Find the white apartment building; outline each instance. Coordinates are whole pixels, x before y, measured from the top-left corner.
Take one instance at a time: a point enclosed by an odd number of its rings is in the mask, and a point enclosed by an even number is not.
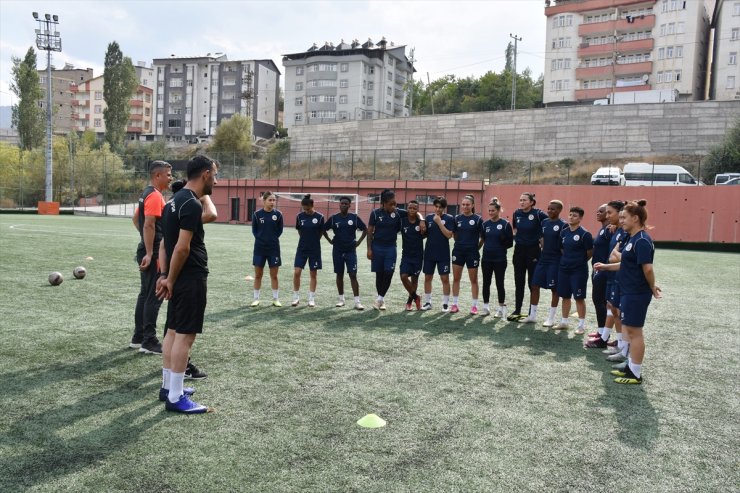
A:
[[[229,61],[226,55],[221,53],[209,54],[203,56],[183,57],[173,56],[153,60],[152,68],[156,77],[156,85],[154,89],[155,113],[154,134],[159,138],[172,141],[190,141],[213,136],[219,123],[236,114],[252,117],[254,136],[268,138],[273,136],[278,123],[279,83],[280,72],[272,60],[249,60]]]
[[[714,30],[714,38],[712,72],[710,82],[710,98],[714,100],[727,100],[740,99],[740,66],[737,61],[740,53],[740,0],[717,0],[712,18],[712,26]]]
[[[547,36],[543,102],[547,104],[589,103],[595,100],[609,97],[613,92],[653,90],[677,90],[681,100],[702,100],[704,96],[709,30],[709,16],[704,0],[546,0]]]
[[[370,39],[361,45],[356,39],[350,44],[341,41],[337,46],[327,42],[321,48],[315,44],[304,52],[283,55],[283,64],[286,73],[284,114],[285,118],[284,126],[289,129],[294,126],[342,121],[402,117],[407,117],[410,113],[407,103],[407,81],[412,80],[414,69],[412,62],[405,56],[405,46],[396,46],[383,38],[376,46]]]

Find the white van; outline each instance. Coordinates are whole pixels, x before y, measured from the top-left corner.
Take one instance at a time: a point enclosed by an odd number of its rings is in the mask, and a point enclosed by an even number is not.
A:
[[[614,185],[621,186],[625,185],[625,179],[621,169],[617,167],[600,167],[591,177],[591,185]]]
[[[655,165],[648,163],[627,163],[624,167],[624,172],[625,182],[627,186],[695,186],[699,184],[697,180],[683,167],[675,165]]]
[[[724,184],[728,181],[734,178],[740,178],[740,173],[720,173],[715,176],[714,184],[717,185]]]

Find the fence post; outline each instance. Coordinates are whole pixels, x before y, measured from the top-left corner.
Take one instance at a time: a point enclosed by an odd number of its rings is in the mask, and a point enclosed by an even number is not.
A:
[[[104,216],[108,217],[107,216],[108,201],[107,192],[107,160],[105,154],[103,157],[103,169],[104,173],[103,180],[103,190],[104,212]]]
[[[398,170],[398,178],[396,179],[400,180],[401,178],[401,171],[402,153],[402,149],[399,149],[399,153]]]
[[[449,171],[448,174],[448,179],[451,179],[452,165],[453,154],[453,150],[454,149],[450,148]]]
[[[309,155],[308,170],[308,178],[310,181],[311,177],[311,167],[312,163],[311,156],[311,151],[309,151]]]
[[[288,158],[288,179],[292,178],[291,177],[291,152],[289,149]]]
[[[532,161],[530,161],[529,164],[529,183],[531,186],[532,172]]]
[[[351,153],[351,164],[350,179],[354,179],[354,150],[352,150]]]
[[[377,153],[377,149],[374,150],[373,161],[373,180],[377,179],[376,178],[376,165]]]
[[[701,158],[699,158],[697,176],[697,186],[700,185],[701,179]]]
[[[329,150],[329,161],[328,178],[330,182],[332,175],[332,150]]]
[[[422,170],[422,180],[425,180],[426,162],[426,148],[423,148]]]

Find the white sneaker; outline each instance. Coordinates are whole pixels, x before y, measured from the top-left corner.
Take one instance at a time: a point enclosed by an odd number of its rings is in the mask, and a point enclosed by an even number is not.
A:
[[[569,328],[570,328],[568,323],[561,323],[563,322],[559,323],[553,327],[556,330],[569,330]]]
[[[335,305],[335,307],[341,307],[345,306],[345,301],[343,300],[338,300]]]
[[[614,362],[621,362],[627,360],[627,357],[623,356],[621,352],[621,351],[617,353],[607,356],[607,361]]]
[[[425,302],[422,307],[421,310],[423,311],[427,311],[432,309],[432,304],[429,302]]]
[[[487,316],[491,315],[491,311],[489,306],[489,308],[484,307],[481,312],[482,317],[483,316]]]
[[[499,306],[495,311],[494,316],[496,318],[502,318],[503,314],[503,310],[502,307]],[[490,309],[489,312],[490,314]]]
[[[316,306],[315,300],[314,299],[310,299],[308,302],[308,307],[310,307],[312,308]]]
[[[585,332],[585,327],[580,325],[576,328],[575,333],[577,335],[583,335]]]
[[[292,303],[291,301],[291,306],[293,307],[297,307],[299,304],[299,299],[293,299]]]
[[[529,316],[522,320],[521,323],[536,323],[536,317],[534,317],[531,315],[529,315]]]
[[[554,326],[554,322],[553,320],[548,318],[543,324],[543,327],[552,327]]]
[[[610,346],[602,351],[603,354],[610,355],[616,354],[622,352],[620,351],[622,350],[615,346]]]
[[[385,305],[384,301],[380,301],[378,308],[379,310],[384,311],[386,310],[386,303]]]
[[[365,309],[361,302],[355,302],[354,307],[355,310],[362,311]]]
[[[260,302],[260,300],[258,299],[254,299],[250,305],[251,307],[255,307],[259,306]]]
[[[503,307],[500,307],[501,313],[501,317],[499,318],[506,319],[507,317],[507,307],[505,306],[501,306]]]

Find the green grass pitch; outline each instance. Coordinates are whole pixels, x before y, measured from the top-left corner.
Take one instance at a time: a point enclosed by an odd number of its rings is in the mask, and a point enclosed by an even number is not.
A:
[[[645,332],[647,348],[643,386],[614,385],[601,350],[583,350],[579,336],[469,314],[469,284],[463,280],[459,315],[438,312],[439,294],[435,293],[435,311],[405,313],[401,281],[394,281],[388,296],[388,313],[333,308],[336,294],[329,245],[325,244],[316,309],[305,307],[308,273],[303,274],[303,305],[289,307],[296,232],[287,229],[281,241],[284,265],[280,272],[282,307],[247,308],[253,289],[243,278],[251,273],[252,236],[248,226],[206,225],[211,271],[205,333],[195,342],[193,359],[210,377],[195,384],[197,400],[217,409],[212,415],[184,416],[165,412],[156,395],[161,381],[161,360],[128,349],[139,278],[133,258],[138,237],[128,219],[0,215],[0,249],[3,257],[0,338],[0,491],[616,491],[736,491],[740,483],[738,370],[740,311],[740,256],[729,254],[657,250],[655,268],[665,298],[651,303]],[[360,283],[363,300],[369,309],[375,284],[361,245]],[[385,428],[363,429],[355,421],[372,412],[388,421]],[[46,276],[57,269],[66,277],[61,286],[50,287]],[[86,280],[74,280],[71,270],[79,264],[89,269]],[[508,303],[513,304],[513,270],[507,272]],[[596,325],[589,301],[588,329]],[[262,299],[270,297],[267,277]]]

